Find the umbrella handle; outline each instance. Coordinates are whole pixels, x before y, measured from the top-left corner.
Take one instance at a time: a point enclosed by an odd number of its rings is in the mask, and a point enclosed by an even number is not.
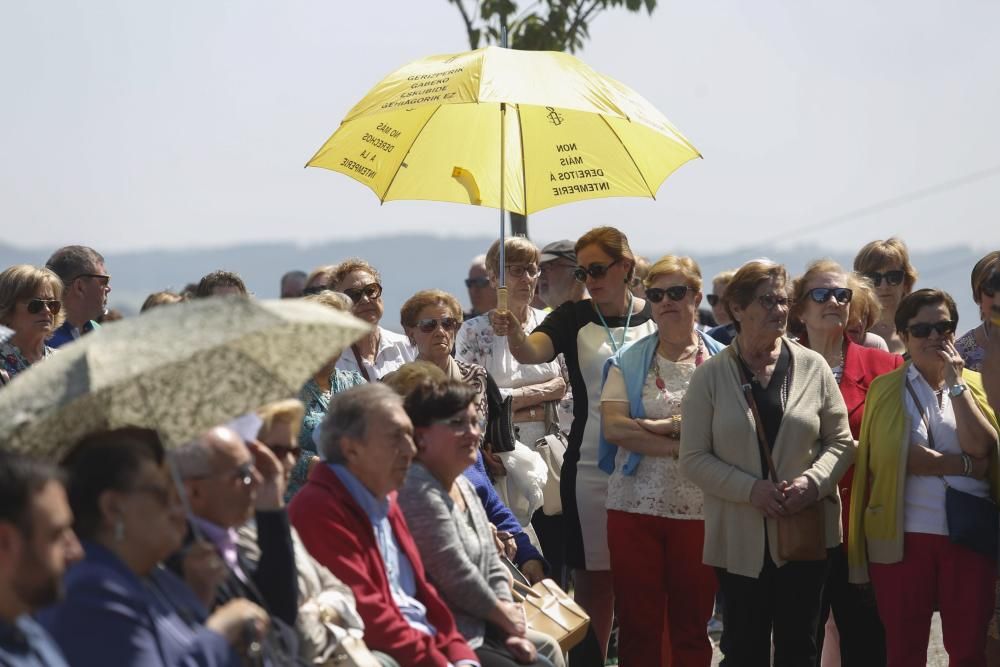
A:
[[[506,286],[501,286],[497,288],[497,311],[508,311],[508,290]]]

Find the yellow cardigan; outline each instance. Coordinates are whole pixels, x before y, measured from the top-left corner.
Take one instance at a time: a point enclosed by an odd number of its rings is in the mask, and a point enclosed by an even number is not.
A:
[[[873,380],[867,395],[853,479],[848,542],[849,582],[866,584],[869,580],[868,562],[888,564],[903,560],[903,510],[909,446],[910,420],[904,402],[905,380],[910,361],[898,368]],[[963,379],[975,401],[995,430],[998,426],[996,415],[988,405],[979,372],[963,370]],[[1000,502],[1000,452],[995,450],[989,475],[991,491],[994,500]]]

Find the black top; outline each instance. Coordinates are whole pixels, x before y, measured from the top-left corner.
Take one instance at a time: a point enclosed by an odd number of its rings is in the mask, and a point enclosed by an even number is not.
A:
[[[768,448],[773,451],[773,444],[776,440],[783,416],[789,378],[790,352],[787,345],[783,342],[772,376],[766,388],[762,387],[742,357],[738,356],[739,362],[750,381],[752,395],[766,435]],[[766,459],[761,451],[760,457],[763,477],[769,477]]]

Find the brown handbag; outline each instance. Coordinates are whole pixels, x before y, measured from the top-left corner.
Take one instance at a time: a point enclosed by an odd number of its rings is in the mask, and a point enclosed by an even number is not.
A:
[[[523,603],[528,627],[556,639],[562,651],[567,652],[581,641],[586,634],[590,619],[586,612],[565,592],[552,579],[544,579],[533,586],[529,586],[515,579],[513,583],[512,591],[515,601]]]
[[[825,514],[822,502],[818,500],[794,514],[776,518],[777,530],[778,558],[787,561],[818,561],[826,559]],[[758,444],[765,457],[772,482],[777,486],[779,482],[766,434],[753,397],[751,385],[739,360],[737,364],[740,374],[744,395],[750,408],[755,425]]]

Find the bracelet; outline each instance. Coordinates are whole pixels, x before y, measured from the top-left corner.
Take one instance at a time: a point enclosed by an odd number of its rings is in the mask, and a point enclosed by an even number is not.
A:
[[[962,475],[967,477],[970,476],[971,470],[971,457],[966,453],[962,453],[961,457],[963,465],[963,470]]]
[[[681,419],[680,415],[674,415],[671,417],[672,425],[672,436],[675,440],[680,438],[680,433]]]

